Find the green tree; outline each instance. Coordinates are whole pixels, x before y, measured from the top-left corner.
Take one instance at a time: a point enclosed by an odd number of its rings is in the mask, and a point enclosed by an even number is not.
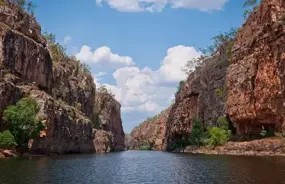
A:
[[[38,136],[40,132],[44,127],[41,122],[37,120],[36,116],[39,110],[39,107],[35,99],[29,98],[23,98],[15,105],[10,106],[4,111],[3,116],[3,120],[7,122],[10,132],[14,135],[15,139],[19,146],[23,147],[27,147],[28,140],[34,138]]]
[[[36,6],[32,1],[28,0],[15,0],[15,4],[16,2],[19,6],[21,8],[32,15],[34,15],[34,11],[36,7]]]
[[[56,38],[55,34],[45,32],[44,34],[43,32],[43,35],[46,39],[48,42],[49,49],[53,59],[53,61],[58,63],[62,61],[64,58],[65,57],[67,56],[66,52],[66,48],[60,44],[56,42]]]
[[[177,87],[177,92],[180,92],[182,87],[183,86],[185,82],[184,81],[180,81]]]
[[[250,15],[248,14],[251,14],[254,9],[258,6],[259,0],[246,0],[244,3],[243,8],[244,6],[244,11],[243,15],[245,19]]]
[[[17,145],[16,141],[15,143],[15,139],[14,137],[9,130],[7,130],[2,133],[0,133],[0,148],[5,149],[14,149]]]
[[[199,118],[198,117],[194,117],[192,120],[192,129],[190,134],[189,141],[191,145],[196,145],[200,146],[201,141],[202,143],[203,135],[203,129],[202,124]]]
[[[231,135],[231,132],[229,130],[225,130],[221,128],[217,127],[211,127],[209,128],[208,128],[207,132],[209,137],[208,141],[208,145],[209,145],[214,147],[218,145],[222,145],[228,142]]]
[[[231,131],[229,130],[229,126],[228,121],[226,117],[221,116],[221,117],[218,118],[217,122],[219,126],[220,127],[210,127],[207,129],[207,133],[208,137],[207,144],[214,147],[218,145],[222,145],[228,142],[231,136]]]

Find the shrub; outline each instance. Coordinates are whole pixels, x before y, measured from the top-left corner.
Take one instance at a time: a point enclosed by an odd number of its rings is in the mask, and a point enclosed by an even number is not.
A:
[[[142,145],[139,149],[140,150],[152,150],[152,146],[149,144],[144,144],[146,145]]]
[[[67,56],[66,52],[66,48],[61,45],[60,44],[56,42],[56,36],[54,34],[45,32],[43,35],[46,39],[47,39],[50,52],[52,56],[54,62],[59,62],[63,60],[63,58]]]
[[[223,100],[224,96],[224,89],[220,88],[217,88],[219,89],[215,89],[217,90],[215,91],[218,97]]]
[[[0,148],[5,149],[14,149],[17,145],[15,141],[15,138],[14,137],[9,130],[7,130],[2,133],[0,133]]]
[[[38,136],[40,132],[44,127],[41,122],[39,122],[36,118],[36,116],[39,110],[39,107],[37,103],[34,99],[30,98],[23,98],[15,105],[10,106],[4,111],[3,116],[3,120],[7,122],[8,124],[9,129],[15,138],[15,139],[19,146],[23,147],[27,147],[28,140],[34,138]]]
[[[6,3],[2,0],[0,0],[0,6],[4,6],[5,4]]]
[[[86,74],[87,73],[91,74],[91,67],[87,64],[82,64],[83,70]]]
[[[200,119],[198,117],[194,117],[192,120],[192,129],[189,137],[189,141],[191,145],[196,145],[200,146],[201,143],[204,135],[203,130],[203,129]]]
[[[218,145],[222,145],[228,142],[230,138],[231,134],[231,132],[230,130],[226,130],[222,128],[218,127],[211,127],[207,129],[207,133],[209,138],[207,142],[207,143],[209,146],[213,146],[214,147]]]
[[[258,6],[258,2],[260,1],[256,0],[246,0],[243,6],[244,7],[244,11],[243,15],[245,19],[247,18],[249,14],[251,14],[254,9]]]
[[[184,81],[180,81],[177,87],[177,92],[181,91],[182,86],[184,85]]]

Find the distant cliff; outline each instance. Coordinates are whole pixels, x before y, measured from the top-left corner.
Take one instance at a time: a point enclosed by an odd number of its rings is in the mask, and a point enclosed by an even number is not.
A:
[[[122,150],[124,147],[124,136],[120,114],[120,104],[110,96],[102,101],[107,105],[102,108],[100,118],[103,123],[104,130],[97,130],[92,117],[97,116],[95,109],[96,104],[100,101],[102,94],[96,93],[96,88],[93,78],[89,72],[85,70],[83,65],[74,58],[69,57],[61,53],[55,53],[47,39],[41,35],[41,27],[36,21],[34,17],[24,11],[16,5],[7,0],[4,0],[4,5],[0,5],[0,132],[4,129],[1,116],[4,110],[10,105],[14,104],[24,97],[31,97],[35,99],[41,108],[38,115],[45,127],[41,134],[41,136],[31,141],[31,151],[38,153],[57,153],[59,154],[72,153],[102,152],[114,150]]]
[[[132,131],[129,137],[128,141],[128,145],[129,149],[137,149],[135,150],[144,149],[160,150],[165,150],[165,146],[164,144],[165,140],[166,128],[166,121],[167,121],[170,108],[164,111],[152,118],[150,118],[141,124]]]

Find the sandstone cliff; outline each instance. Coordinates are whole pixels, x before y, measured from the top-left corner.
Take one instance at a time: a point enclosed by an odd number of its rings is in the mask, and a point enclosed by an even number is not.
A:
[[[193,117],[199,117],[205,128],[206,127],[215,124],[218,117],[225,114],[225,102],[226,90],[225,86],[226,78],[226,73],[228,62],[227,57],[223,54],[215,54],[217,55],[207,58],[201,66],[197,68],[195,72],[191,73],[187,79],[181,87],[180,91],[178,91],[175,97],[175,102],[170,111],[169,117],[166,123],[167,131],[166,135],[167,137],[167,148],[172,149],[176,142],[180,140],[185,136],[189,136],[191,129],[191,122]],[[218,94],[218,91],[222,91],[222,94]]]
[[[121,106],[119,102],[117,102],[111,94],[104,92],[105,93],[99,92],[96,95],[96,99],[95,101],[96,107],[96,112],[98,116],[101,126],[102,124],[102,129],[113,134],[113,145],[114,145],[113,149],[116,151],[121,151],[125,149],[125,136],[122,125],[121,114],[120,110]]]
[[[251,14],[246,22],[238,32],[233,46],[231,63],[227,70],[227,86],[228,90],[227,107],[227,112],[236,125],[239,134],[249,134],[259,132],[262,126],[276,130],[284,130],[284,119],[285,113],[284,109],[285,91],[284,65],[285,57],[285,15],[285,2],[280,0],[263,0],[260,6]]]
[[[124,147],[120,142],[119,138],[124,139],[118,136],[123,134],[122,123],[120,119],[120,105],[110,99],[106,99],[110,106],[115,106],[116,110],[102,115],[102,118],[112,119],[107,129],[99,131],[95,130],[94,124],[91,120],[94,115],[96,88],[92,77],[76,59],[64,56],[59,60],[54,59],[46,39],[41,34],[41,28],[33,16],[26,13],[16,5],[7,0],[4,0],[5,5],[0,6],[0,132],[3,129],[2,114],[5,109],[10,105],[14,104],[25,96],[29,96],[33,98],[38,102],[40,109],[38,116],[46,128],[37,139],[31,140],[30,145],[32,151],[38,153],[56,153],[60,154],[71,153],[103,152],[110,151],[113,146],[113,138],[110,132],[117,136],[115,142],[119,148]],[[115,118],[117,121],[113,124]]]
[[[152,150],[165,150],[165,146],[164,144],[165,140],[166,128],[166,123],[170,109],[170,108],[164,111],[152,118],[150,118],[141,124],[137,127],[131,132],[130,137],[128,141],[129,147],[129,149],[140,149],[145,146],[149,146]]]
[[[192,117],[199,117],[205,129],[211,125],[215,125],[216,121],[219,116],[225,116],[229,119],[231,132],[240,136],[247,135],[259,135],[262,127],[266,130],[272,130],[276,132],[284,131],[285,125],[285,113],[284,109],[285,91],[285,65],[285,1],[281,0],[263,0],[260,5],[256,8],[243,25],[238,31],[234,40],[230,55],[218,49],[213,55],[204,60],[203,64],[192,73],[186,79],[175,97],[175,103],[170,109],[169,115],[166,124],[165,144],[170,151],[175,147],[175,143],[182,140],[184,136],[189,137],[192,127]],[[155,126],[155,121],[145,123],[133,131],[138,138],[137,132],[148,132],[148,127]],[[152,137],[154,133],[150,132],[149,133],[143,137]],[[144,138],[139,138],[142,140],[148,140]]]

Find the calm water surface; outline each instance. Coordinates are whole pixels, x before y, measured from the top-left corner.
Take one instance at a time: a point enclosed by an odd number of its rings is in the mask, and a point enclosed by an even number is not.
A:
[[[201,184],[278,184],[285,183],[285,158],[281,157],[257,157],[235,156],[213,156],[169,153],[145,151],[140,152],[136,151],[126,151],[126,152],[106,154],[107,155],[79,155],[30,158],[21,158],[0,160],[0,183],[3,184],[97,184],[182,184],[186,183]]]

